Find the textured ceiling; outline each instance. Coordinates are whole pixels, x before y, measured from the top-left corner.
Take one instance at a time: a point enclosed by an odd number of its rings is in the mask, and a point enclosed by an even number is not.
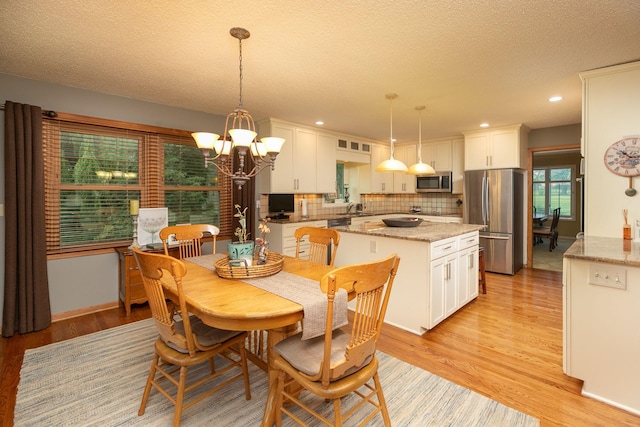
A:
[[[423,139],[449,136],[476,128],[484,120],[494,126],[522,123],[535,129],[581,122],[581,85],[579,72],[640,59],[640,0],[536,0],[308,1],[129,0],[125,1],[43,0],[1,0],[0,5],[0,72],[59,84],[222,115],[237,107],[239,90],[238,42],[228,34],[232,26],[248,28],[252,36],[243,42],[244,104],[257,121],[270,116],[310,125],[321,119],[329,129],[380,140],[389,139],[389,103],[384,94],[396,92],[399,96],[393,104],[393,132],[398,141],[417,141],[418,115],[414,106],[423,105]],[[548,96],[563,95],[563,102],[548,103]]]

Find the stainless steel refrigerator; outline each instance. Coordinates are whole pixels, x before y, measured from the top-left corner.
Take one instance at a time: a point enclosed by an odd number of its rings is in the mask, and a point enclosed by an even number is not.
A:
[[[524,171],[512,169],[466,171],[464,178],[464,223],[484,225],[484,229],[480,231],[480,247],[484,248],[485,267],[486,271],[513,275],[523,266],[523,250],[524,228],[523,219]]]

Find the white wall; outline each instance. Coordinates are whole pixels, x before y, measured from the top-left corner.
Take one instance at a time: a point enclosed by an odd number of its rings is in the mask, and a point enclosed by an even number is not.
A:
[[[41,106],[43,109],[170,128],[197,131],[211,131],[224,129],[224,117],[121,97],[109,95],[0,74],[0,104],[9,101]],[[48,270],[51,306],[53,315],[88,307],[116,302],[118,298],[118,256],[114,254],[88,256],[48,261]],[[0,216],[0,319],[2,319],[4,290],[5,218]],[[5,203],[4,180],[4,148],[0,152],[0,203]],[[0,140],[4,147],[4,112],[0,110]],[[235,106],[228,106],[230,110]]]
[[[604,153],[610,145],[626,136],[640,135],[640,62],[636,62],[582,73],[583,83],[583,154],[585,158],[585,235],[590,236],[612,237],[621,238],[623,221],[622,210],[628,208],[630,220],[640,219],[640,194],[632,197],[624,195],[629,183],[628,179],[609,172],[604,163]],[[640,186],[640,177],[635,177],[634,187]]]

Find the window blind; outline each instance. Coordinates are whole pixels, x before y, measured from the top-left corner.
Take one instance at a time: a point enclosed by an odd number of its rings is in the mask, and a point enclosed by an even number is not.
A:
[[[223,213],[231,210],[231,195],[229,178],[223,176],[219,178],[215,167],[205,168],[203,158],[189,132],[68,114],[59,113],[57,118],[43,120],[43,149],[45,153],[45,206],[47,230],[46,241],[48,254],[126,245],[131,242],[133,230],[132,218],[129,213],[129,200],[140,200],[140,208],[167,207],[169,212],[169,224],[194,223],[207,223],[218,225],[223,236],[231,235],[231,218]]]

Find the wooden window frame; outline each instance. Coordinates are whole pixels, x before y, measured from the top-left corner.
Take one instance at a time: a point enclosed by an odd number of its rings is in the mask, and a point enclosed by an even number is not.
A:
[[[125,187],[92,185],[82,189],[140,191],[140,207],[145,208],[164,207],[164,191],[217,191],[219,195],[219,218],[220,238],[230,237],[233,233],[232,228],[232,217],[223,213],[232,211],[233,205],[231,180],[222,174],[218,175],[218,187],[164,186],[164,169],[163,146],[166,142],[189,145],[195,145],[190,131],[166,128],[59,112],[56,118],[43,118],[43,149],[45,161],[45,201],[47,254],[51,256],[62,255],[66,257],[73,253],[91,251],[103,251],[108,248],[128,246],[132,240],[62,246],[60,240],[60,221],[61,205],[60,192],[64,190],[79,190],[76,185],[63,184],[60,165],[61,149],[60,130],[88,131],[110,135],[126,135],[130,132],[131,137],[141,138],[138,155],[139,169],[138,184]]]

